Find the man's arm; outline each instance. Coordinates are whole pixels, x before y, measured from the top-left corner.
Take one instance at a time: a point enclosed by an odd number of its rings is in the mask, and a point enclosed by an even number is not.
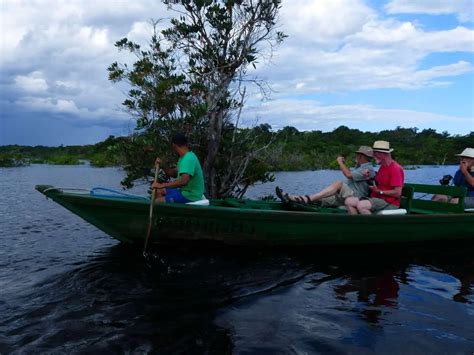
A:
[[[173,178],[176,178],[178,173],[178,168],[176,167],[174,168],[165,168],[163,169],[166,175]],[[162,161],[158,156],[155,160],[155,167],[159,167],[162,163]]]
[[[466,181],[470,186],[474,187],[474,177],[472,177],[470,173],[470,169],[467,168],[467,164],[464,162],[463,161],[460,165],[460,170],[461,172],[464,176]]]
[[[341,156],[338,156],[336,160],[339,165],[339,167],[342,172],[347,179],[352,179],[353,177],[351,172],[347,166],[345,164],[345,158]]]
[[[162,183],[157,183],[157,182],[152,184],[152,188],[156,189],[167,188],[175,188],[179,187],[184,186],[188,183],[190,179],[190,175],[185,173],[181,174],[179,179],[170,182]]]
[[[375,186],[369,186],[369,190],[370,189],[375,193],[381,196],[382,195],[399,198],[402,194],[402,187],[395,187],[391,190],[386,190],[384,191],[380,190]]]

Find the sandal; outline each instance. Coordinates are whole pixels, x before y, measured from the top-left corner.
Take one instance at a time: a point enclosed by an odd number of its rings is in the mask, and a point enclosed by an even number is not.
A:
[[[296,196],[295,198],[295,202],[305,205],[307,205],[311,203],[311,199],[309,195],[302,195],[300,196]]]
[[[283,193],[283,190],[277,186],[275,189],[276,194],[279,199],[284,203],[290,203],[291,201],[289,197],[288,193]]]
[[[277,186],[275,189],[276,194],[279,199],[284,203],[298,203],[303,205],[307,205],[312,203],[311,199],[309,195],[293,196],[295,197],[291,198],[290,197],[288,193],[284,193],[282,189]]]

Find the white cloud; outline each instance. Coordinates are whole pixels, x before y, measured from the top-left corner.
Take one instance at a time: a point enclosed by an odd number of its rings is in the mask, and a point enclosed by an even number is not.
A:
[[[56,113],[60,111],[56,102],[51,98],[42,98],[36,97],[26,96],[19,99],[15,104],[19,106],[27,109],[28,110],[42,112],[52,112]]]
[[[151,24],[149,21],[143,22],[145,21],[138,21],[140,22],[135,22],[131,27],[130,31],[126,34],[126,37],[130,39],[139,43],[147,43],[150,39],[150,38],[153,33]]]
[[[353,0],[287,0],[283,4],[281,12],[282,26],[283,31],[289,35],[289,40],[296,43],[300,42],[309,43],[329,43],[333,46],[344,37],[360,30],[367,21],[369,21],[376,16],[374,10],[368,7],[363,1]]]
[[[21,108],[25,111],[30,112],[36,112],[57,115],[65,115],[77,119],[79,116],[81,120],[87,120],[95,124],[99,122],[105,123],[111,121],[121,121],[123,122],[129,120],[129,117],[123,112],[108,108],[103,108],[91,109],[87,107],[78,107],[78,105],[75,101],[68,99],[58,99],[50,97],[44,97],[24,96],[16,101],[14,105]]]
[[[281,30],[289,36],[275,53],[270,65],[259,67],[255,74],[268,81],[276,91],[271,105],[258,109],[249,108],[248,114],[264,115],[273,126],[297,123],[303,127],[336,126],[349,116],[354,125],[368,123],[367,118],[376,115],[393,118],[404,111],[378,109],[370,105],[328,105],[296,100],[322,94],[337,94],[341,104],[352,91],[388,89],[411,90],[448,87],[456,80],[473,74],[473,31],[470,25],[426,29],[419,20],[402,21],[397,18],[397,13],[453,14],[464,22],[472,10],[472,1],[410,0],[392,0],[383,8],[375,8],[370,0],[284,0],[281,12]],[[108,82],[106,68],[114,61],[122,62],[136,59],[127,53],[117,51],[113,44],[124,36],[146,45],[151,35],[150,19],[172,16],[158,0],[106,0],[102,1],[84,0],[11,0],[2,2],[0,17],[1,35],[0,78],[2,102],[28,110],[71,115],[96,122],[115,119],[121,121],[128,117],[119,109],[128,88]],[[408,116],[416,119],[457,120],[455,116],[419,114],[410,111]],[[440,60],[432,61],[441,54],[448,54]],[[279,109],[273,112],[273,104]]]
[[[55,81],[53,87],[52,85],[52,89],[56,92],[59,92],[64,94],[65,95],[76,95],[80,93],[82,89],[81,84],[81,82],[77,80],[64,80],[60,79]]]
[[[431,79],[427,74],[437,72],[422,64],[429,55],[439,52],[472,52],[474,31],[464,27],[459,27],[449,30],[425,32],[415,23],[382,18],[380,14],[361,0],[285,0],[281,12],[281,29],[290,36],[278,50],[273,60],[274,65],[260,69],[258,73],[273,83],[276,90],[283,92],[292,87],[300,93],[331,92],[378,88],[416,88],[439,85],[436,74]],[[6,42],[0,61],[9,66],[40,70],[52,81],[58,80],[81,81],[84,89],[88,86],[108,86],[106,68],[110,63],[121,58],[131,58],[125,53],[118,53],[113,45],[115,41],[125,36],[144,43],[149,39],[151,32],[149,20],[152,16],[170,17],[170,13],[165,13],[163,4],[148,0],[132,2],[122,0],[113,6],[108,2],[80,2],[60,0],[52,2],[19,0],[4,3],[2,10],[2,19],[7,21],[4,33],[13,34]],[[392,11],[409,2],[393,1],[387,7]],[[453,71],[451,75],[461,75],[471,68],[466,64],[463,71]],[[454,63],[445,63],[447,68],[454,67]],[[462,8],[461,2],[456,2],[458,8]],[[414,2],[421,6],[422,2]]]
[[[17,66],[32,60],[37,62],[43,61],[45,57],[60,62],[62,58],[67,60],[68,66],[76,63],[73,59],[86,60],[107,60],[118,53],[113,43],[130,33],[138,31],[134,24],[149,22],[153,16],[164,16],[165,5],[158,1],[151,0],[131,1],[120,0],[116,1],[78,1],[56,0],[52,1],[36,0],[12,0],[3,2],[0,16],[2,56],[0,58],[0,65],[13,65]],[[147,36],[138,38],[149,40],[150,31]]]
[[[74,102],[71,100],[58,99],[56,104],[55,107],[57,108],[58,112],[65,113],[69,113],[76,114],[80,111],[79,110]]]
[[[251,117],[257,117],[260,122],[268,123],[275,129],[280,129],[286,126],[293,126],[299,130],[315,130],[330,131],[341,125],[372,131],[384,129],[392,129],[398,126],[409,127],[427,128],[440,123],[463,126],[463,130],[456,133],[466,134],[465,130],[474,129],[474,122],[472,118],[460,117],[411,110],[378,108],[372,105],[324,105],[315,101],[287,100],[283,99],[268,102],[258,106],[250,107],[244,111],[247,124],[253,123]]]
[[[474,52],[474,30],[463,27],[457,27],[453,29],[433,32],[424,32],[420,31],[417,33],[419,36],[412,38],[410,44],[413,49],[420,48],[427,52]]]
[[[277,53],[273,60],[274,66],[260,68],[259,72],[263,77],[272,81],[276,90],[283,93],[289,88],[293,88],[302,94],[306,93],[352,91],[386,88],[413,89],[438,86],[447,84],[436,80],[440,77],[437,66],[430,64],[429,57],[439,53],[474,53],[474,31],[465,27],[434,31],[424,31],[416,22],[401,22],[394,19],[385,19],[373,17],[351,33],[347,32],[331,43],[339,43],[335,48],[329,48],[325,45],[301,43],[289,40]],[[442,77],[453,77],[471,72],[474,66],[467,60],[473,57],[466,54],[466,60],[443,64],[444,69]],[[314,32],[307,30],[307,37],[315,36]]]
[[[417,27],[414,23],[408,22],[399,22],[392,19],[383,21],[370,22],[365,25],[363,30],[351,36],[346,43],[351,46],[355,47],[378,48],[390,48],[414,51],[420,55],[425,55],[431,52],[454,52],[459,51],[470,52],[474,52],[474,48],[473,41],[474,31],[465,27],[457,27],[449,30],[425,31]]]
[[[445,15],[450,14],[455,14],[461,22],[474,21],[474,12],[472,0],[395,0],[391,0],[386,6],[387,12],[391,14],[398,14],[402,13],[415,14]]]
[[[128,56],[116,49],[113,44],[129,32],[133,34],[138,32],[136,24],[146,21],[159,9],[164,7],[163,3],[150,0],[132,2],[121,0],[112,2],[75,1],[57,0],[48,2],[37,0],[2,1],[0,17],[1,35],[0,78],[4,100],[2,107],[13,107],[50,113],[75,115],[79,119],[94,119],[98,123],[104,120],[114,120],[122,121],[126,115],[119,107],[125,96],[121,87],[108,82],[106,69],[112,62]],[[143,22],[142,32],[145,33],[145,24],[148,23],[148,33],[140,38],[147,41],[151,35],[150,22]]]
[[[465,61],[461,61],[449,65],[439,66],[434,66],[427,70],[420,70],[416,72],[417,77],[415,81],[423,83],[423,81],[432,82],[432,79],[435,78],[450,77],[465,74],[473,71],[473,66],[469,63]]]
[[[19,75],[15,77],[15,83],[18,88],[23,91],[31,93],[42,93],[48,90],[48,85],[44,77],[42,72],[36,71],[25,76],[23,75]]]

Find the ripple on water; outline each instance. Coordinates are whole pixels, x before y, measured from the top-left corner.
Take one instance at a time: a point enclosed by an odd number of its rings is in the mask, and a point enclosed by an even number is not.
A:
[[[124,173],[116,169],[94,169],[86,167],[32,167],[0,174],[0,186],[8,186],[0,203],[0,353],[65,353],[76,352],[99,353],[259,353],[417,353],[444,354],[453,352],[470,353],[474,347],[474,338],[471,325],[474,321],[474,268],[471,248],[460,248],[449,257],[445,250],[422,254],[415,251],[365,250],[359,253],[311,250],[300,254],[285,252],[184,247],[177,251],[160,249],[157,257],[144,260],[140,253],[120,244],[32,189],[38,183],[80,187],[103,186],[116,188]],[[273,192],[275,185],[289,186],[302,181],[301,187],[320,188],[330,179],[340,178],[340,172],[277,173],[277,182],[251,190],[255,196]],[[437,179],[445,173],[441,168],[406,172],[412,181],[424,178]]]

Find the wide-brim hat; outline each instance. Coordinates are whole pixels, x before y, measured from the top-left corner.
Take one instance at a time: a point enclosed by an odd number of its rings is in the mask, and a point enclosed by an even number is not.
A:
[[[373,158],[373,151],[371,147],[365,146],[360,146],[360,148],[354,153],[359,153],[364,155],[370,158]]]
[[[474,158],[474,148],[465,148],[460,154],[456,154],[456,156],[472,158]]]
[[[375,141],[373,145],[373,151],[375,152],[390,153],[395,149],[391,149],[390,147],[390,143],[387,141]]]

